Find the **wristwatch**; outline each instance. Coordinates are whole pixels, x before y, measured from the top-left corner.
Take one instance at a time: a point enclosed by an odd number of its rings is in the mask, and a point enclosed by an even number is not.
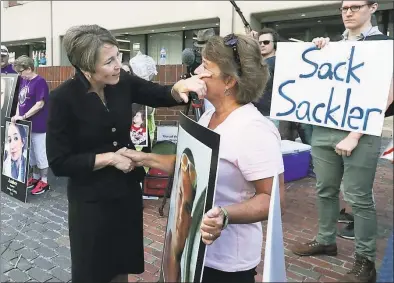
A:
[[[219,207],[223,213],[224,214],[223,219],[223,223],[222,230],[224,230],[228,225],[228,221],[229,221],[228,217],[228,213],[227,210],[223,207],[219,206]]]

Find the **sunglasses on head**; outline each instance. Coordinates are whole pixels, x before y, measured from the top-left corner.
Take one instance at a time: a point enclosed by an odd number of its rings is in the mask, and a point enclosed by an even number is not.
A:
[[[240,59],[237,47],[238,42],[238,38],[237,36],[233,34],[230,34],[225,37],[224,38],[224,42],[227,47],[231,47],[233,51],[233,55],[235,63],[237,64],[238,70],[238,75],[240,76],[242,75],[242,71]]]

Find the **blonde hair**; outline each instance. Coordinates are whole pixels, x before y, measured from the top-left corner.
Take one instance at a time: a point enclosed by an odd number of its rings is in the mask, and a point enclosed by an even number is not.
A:
[[[237,102],[241,104],[246,104],[259,99],[262,95],[265,87],[269,78],[269,72],[268,67],[261,55],[260,51],[260,47],[257,41],[249,36],[243,35],[233,35],[233,38],[237,38],[236,47],[239,59],[239,63],[236,62],[233,48],[226,45],[223,37],[215,36],[209,38],[202,52],[204,58],[217,64],[221,71],[223,79],[230,77],[234,78],[237,81],[235,97]]]

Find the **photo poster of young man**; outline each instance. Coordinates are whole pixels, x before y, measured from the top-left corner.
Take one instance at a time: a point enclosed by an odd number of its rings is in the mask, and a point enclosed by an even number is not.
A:
[[[27,202],[27,183],[29,172],[29,158],[31,138],[31,122],[27,121],[19,121],[15,123],[12,123],[10,118],[5,118],[5,130],[2,164],[1,186],[1,190],[11,196],[23,202]]]
[[[220,135],[200,125],[181,113],[178,131],[177,151],[173,184],[171,194],[169,213],[167,223],[162,263],[159,282],[201,282],[205,258],[206,247],[201,238],[200,227],[203,216],[212,207],[215,194],[219,154]]]
[[[136,146],[147,147],[148,145],[148,107],[143,105],[137,104],[133,103],[135,104],[132,104],[132,124],[130,128],[130,136],[132,143]]]

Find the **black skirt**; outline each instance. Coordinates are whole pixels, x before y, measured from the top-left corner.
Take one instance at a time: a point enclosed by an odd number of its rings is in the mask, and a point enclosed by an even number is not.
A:
[[[143,227],[142,195],[134,193],[133,195],[127,196],[120,198],[93,202],[75,201],[69,202],[69,229],[71,253],[72,271],[72,283],[108,283],[116,276],[122,274],[139,274],[144,272]],[[117,188],[107,188],[112,190]]]

